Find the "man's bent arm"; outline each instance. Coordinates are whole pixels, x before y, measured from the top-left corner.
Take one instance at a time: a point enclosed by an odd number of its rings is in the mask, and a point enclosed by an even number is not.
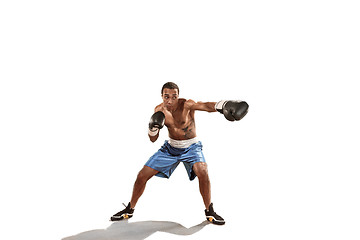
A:
[[[150,120],[149,125],[148,135],[151,141],[154,142],[158,139],[160,130],[164,126],[165,122],[165,116],[163,112],[159,110],[161,109],[159,107],[158,105],[155,109],[155,113],[152,115]]]

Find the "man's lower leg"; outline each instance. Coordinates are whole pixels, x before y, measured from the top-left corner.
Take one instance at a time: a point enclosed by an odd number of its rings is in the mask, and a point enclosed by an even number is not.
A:
[[[134,184],[132,196],[130,203],[131,208],[135,208],[136,205],[139,198],[140,198],[144,191],[146,186],[146,182],[148,181],[145,181],[137,179]]]
[[[202,196],[205,207],[208,210],[211,203],[211,186],[210,181],[208,177],[201,179],[199,177],[199,184],[200,192]]]

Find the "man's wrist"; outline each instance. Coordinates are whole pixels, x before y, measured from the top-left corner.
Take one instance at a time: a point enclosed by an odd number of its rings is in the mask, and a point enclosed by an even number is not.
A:
[[[150,129],[149,127],[148,134],[150,136],[156,136],[159,132],[159,128],[154,128]]]
[[[222,113],[222,111],[224,104],[228,101],[224,100],[222,100],[218,102],[215,104],[215,110],[216,110]]]

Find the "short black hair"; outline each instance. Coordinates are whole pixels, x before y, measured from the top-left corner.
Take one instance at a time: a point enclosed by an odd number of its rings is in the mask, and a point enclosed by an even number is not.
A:
[[[172,82],[168,82],[164,84],[161,90],[161,94],[163,94],[163,90],[166,88],[171,89],[177,89],[179,94],[179,87],[177,86],[178,85]]]

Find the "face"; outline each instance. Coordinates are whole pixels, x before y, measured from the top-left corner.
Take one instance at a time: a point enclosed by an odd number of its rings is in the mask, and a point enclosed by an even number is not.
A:
[[[178,100],[179,96],[178,91],[177,89],[170,89],[166,88],[163,90],[162,97],[164,105],[168,111],[172,111],[176,110],[176,109],[178,105]]]

